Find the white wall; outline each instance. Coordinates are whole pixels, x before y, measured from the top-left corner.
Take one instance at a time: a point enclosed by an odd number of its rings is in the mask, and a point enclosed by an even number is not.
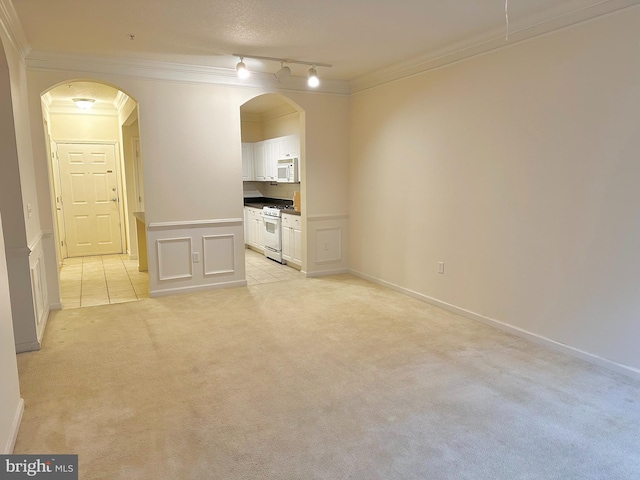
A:
[[[39,205],[39,193],[36,185],[27,102],[26,69],[22,58],[4,29],[0,29],[0,40],[2,47],[0,51],[0,158],[2,162],[2,174],[0,178],[0,210],[3,216],[4,237],[16,347],[18,351],[34,350],[40,347],[39,343],[49,309],[44,250],[51,247],[52,236],[40,228]],[[33,276],[38,276],[38,290],[31,289]],[[36,314],[36,306],[40,307]]]
[[[353,270],[372,278],[501,322],[600,358],[640,370],[640,350],[636,344],[640,331],[640,254],[639,183],[640,68],[639,55],[640,9],[634,8],[440,69],[356,94],[351,101],[350,224],[350,265]],[[445,275],[437,274],[438,261],[445,261]]]

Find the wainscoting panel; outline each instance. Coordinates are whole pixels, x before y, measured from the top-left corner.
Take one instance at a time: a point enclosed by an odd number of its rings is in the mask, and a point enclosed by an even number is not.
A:
[[[306,234],[306,263],[303,255],[303,263],[306,267],[305,273],[311,277],[341,273],[346,273],[348,269],[347,247],[348,235],[348,214],[336,214],[334,215],[311,215],[307,217],[306,223],[303,227],[303,246],[305,242],[305,232]]]
[[[29,255],[29,264],[33,305],[35,316],[37,341],[40,342],[44,333],[44,329],[50,310],[48,289],[45,262],[45,255],[43,247],[44,232],[41,232],[29,245],[30,254]]]
[[[339,262],[342,258],[341,243],[342,231],[340,227],[333,227],[331,228],[322,228],[316,229],[316,263]]]
[[[244,258],[243,219],[223,219],[150,223],[147,227],[147,236],[149,267],[150,296],[154,297],[217,288],[241,286],[246,285]]]
[[[204,271],[204,276],[231,274],[235,272],[235,254],[234,256],[235,235],[231,234],[226,234],[222,235],[211,235],[203,236],[203,249]]]
[[[193,277],[192,266],[192,241],[191,237],[183,237],[179,238],[170,238],[157,240],[157,250],[159,281],[182,279],[189,279]]]

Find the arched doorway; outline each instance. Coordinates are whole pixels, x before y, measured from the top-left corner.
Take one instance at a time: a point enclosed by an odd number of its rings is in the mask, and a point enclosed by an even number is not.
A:
[[[49,151],[52,199],[57,240],[58,255],[61,260],[60,283],[63,309],[131,301],[148,296],[148,274],[139,272],[135,213],[143,209],[144,199],[139,136],[137,102],[121,90],[101,82],[74,80],[55,86],[42,95],[43,118]]]
[[[303,221],[301,203],[304,186],[304,113],[299,106],[281,94],[263,94],[248,101],[240,107],[243,172],[243,195],[245,210],[245,244],[247,285],[297,278],[304,269],[303,248]],[[265,262],[264,258],[270,259],[273,263]]]

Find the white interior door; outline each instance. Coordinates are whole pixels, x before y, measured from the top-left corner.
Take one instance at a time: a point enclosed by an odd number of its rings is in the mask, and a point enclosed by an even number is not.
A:
[[[58,148],[63,214],[65,224],[67,255],[71,257],[108,254],[122,253],[119,200],[116,167],[115,146],[106,144],[59,144]]]

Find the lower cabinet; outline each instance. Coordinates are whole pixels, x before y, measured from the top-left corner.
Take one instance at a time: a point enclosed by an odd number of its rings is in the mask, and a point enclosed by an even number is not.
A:
[[[264,249],[264,232],[262,218],[261,216],[262,210],[257,208],[245,207],[245,243],[259,249]]]
[[[297,215],[283,214],[282,215],[282,258],[289,263],[295,264],[301,267],[302,261],[302,247],[301,224],[301,217]]]

